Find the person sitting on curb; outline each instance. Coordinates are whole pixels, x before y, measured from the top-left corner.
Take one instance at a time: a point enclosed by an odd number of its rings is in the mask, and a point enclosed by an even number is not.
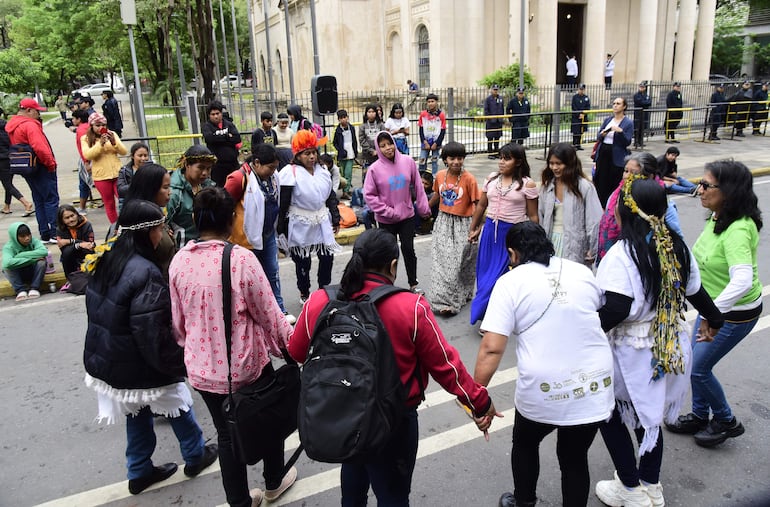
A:
[[[697,186],[685,178],[678,176],[676,160],[680,154],[680,150],[676,147],[669,147],[666,151],[664,155],[657,157],[657,161],[658,171],[665,184],[666,191],[669,193],[679,193],[692,195],[694,198],[696,195]]]
[[[36,299],[40,297],[39,289],[45,274],[48,251],[42,241],[33,237],[30,228],[22,222],[12,223],[9,229],[9,241],[3,246],[2,257],[2,269],[12,286],[16,295],[17,302],[29,299]],[[29,285],[29,291],[25,290]]]

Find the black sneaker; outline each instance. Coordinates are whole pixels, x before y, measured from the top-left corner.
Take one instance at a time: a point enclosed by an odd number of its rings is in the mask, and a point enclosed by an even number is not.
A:
[[[689,414],[679,416],[676,422],[672,424],[665,423],[666,428],[673,433],[684,434],[694,434],[705,429],[708,425],[708,419],[703,419],[690,412]]]
[[[218,448],[217,444],[209,444],[204,447],[203,454],[199,463],[195,465],[186,465],[184,468],[184,474],[189,477],[194,477],[198,475],[206,468],[218,459]]]
[[[726,422],[719,421],[715,419],[711,420],[706,428],[694,434],[694,438],[697,444],[704,447],[712,447],[721,444],[729,438],[733,438],[741,435],[746,431],[743,426],[734,416],[730,421]]]
[[[154,467],[152,473],[146,476],[129,480],[128,483],[129,492],[134,495],[138,494],[154,484],[165,480],[172,476],[177,471],[178,467],[175,463],[167,463],[163,465]]]

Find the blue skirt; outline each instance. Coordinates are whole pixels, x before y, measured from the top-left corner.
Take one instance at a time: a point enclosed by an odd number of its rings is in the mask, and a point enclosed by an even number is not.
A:
[[[509,270],[510,259],[506,247],[505,238],[513,224],[499,220],[495,223],[492,219],[487,218],[480,238],[476,270],[476,294],[471,304],[470,321],[472,325],[483,319],[493,287],[498,279]]]

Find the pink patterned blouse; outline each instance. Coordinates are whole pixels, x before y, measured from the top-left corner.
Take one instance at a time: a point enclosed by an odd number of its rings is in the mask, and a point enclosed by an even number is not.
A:
[[[169,269],[169,277],[174,335],[177,341],[185,350],[184,356],[190,384],[195,388],[208,392],[223,394],[228,392],[227,375],[228,369],[223,315],[221,263],[225,242],[213,241],[190,242],[175,255]],[[292,329],[277,304],[268,279],[255,255],[246,249],[235,245],[231,253],[232,309],[232,365],[233,391],[256,380],[272,355],[282,357],[280,349],[286,347]]]

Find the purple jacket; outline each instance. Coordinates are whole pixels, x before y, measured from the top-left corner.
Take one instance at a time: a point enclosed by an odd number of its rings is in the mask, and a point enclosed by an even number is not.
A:
[[[384,156],[378,145],[375,146],[378,158],[368,169],[363,188],[365,202],[373,212],[377,222],[388,224],[396,223],[414,217],[414,201],[418,212],[423,217],[431,212],[416,164],[412,158],[397,151],[392,161]],[[386,130],[377,135],[385,133],[394,142],[392,136]]]

